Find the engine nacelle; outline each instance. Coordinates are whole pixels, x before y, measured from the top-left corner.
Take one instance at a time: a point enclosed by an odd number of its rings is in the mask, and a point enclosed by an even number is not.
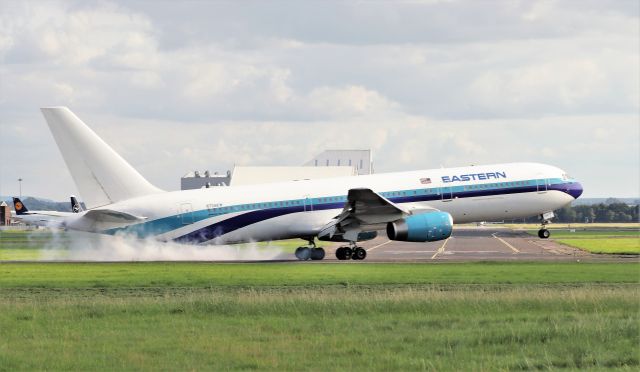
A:
[[[387,235],[390,240],[416,242],[429,242],[447,239],[451,236],[453,223],[452,217],[448,212],[434,211],[410,216],[387,224]]]

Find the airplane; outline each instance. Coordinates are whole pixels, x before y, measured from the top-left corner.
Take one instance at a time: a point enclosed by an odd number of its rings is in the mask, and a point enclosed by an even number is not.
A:
[[[540,238],[548,238],[550,234],[546,226],[554,216],[553,211],[570,203],[583,193],[582,185],[558,167],[537,163],[514,163],[376,174],[326,179],[292,181],[272,184],[219,187],[180,191],[164,191],[151,184],[82,121],[66,107],[48,107],[41,110],[87,208],[85,212],[67,218],[64,225],[69,229],[112,235],[123,235],[189,244],[226,244],[299,238],[309,243],[297,248],[295,254],[299,260],[322,260],[325,256],[324,249],[316,246],[315,240],[347,243],[336,250],[338,260],[361,260],[366,258],[366,250],[358,246],[357,242],[374,238],[382,230],[390,240],[416,242],[443,241],[451,236],[453,223],[492,221],[537,216],[541,218]]]
[[[82,208],[74,195],[70,196],[72,212],[50,211],[45,211],[41,210],[35,211],[30,211],[21,199],[17,197],[13,198],[15,213],[15,219],[23,222],[28,225],[55,227],[62,227],[65,219],[77,213],[82,212]]]

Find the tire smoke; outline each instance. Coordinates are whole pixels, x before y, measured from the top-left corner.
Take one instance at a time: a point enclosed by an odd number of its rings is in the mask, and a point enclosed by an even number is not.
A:
[[[135,261],[258,261],[290,259],[291,255],[287,254],[277,243],[262,246],[252,243],[237,245],[187,245],[170,242],[163,242],[152,239],[141,239],[126,235],[118,235],[114,236],[77,232],[65,232],[52,230],[52,238],[41,248],[40,260],[50,260],[111,262],[116,261],[128,262]]]

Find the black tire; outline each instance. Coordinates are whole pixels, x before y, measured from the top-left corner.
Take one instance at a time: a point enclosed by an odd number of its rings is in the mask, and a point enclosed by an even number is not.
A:
[[[367,254],[366,250],[360,247],[359,247],[355,249],[352,258],[355,260],[363,260],[366,258]]]
[[[325,255],[325,250],[322,248],[313,248],[315,249],[311,249],[311,253],[310,256],[311,260],[320,260],[324,259]]]
[[[538,233],[539,238],[544,239],[546,239],[550,237],[550,233],[548,229],[540,229]]]
[[[337,259],[340,260],[345,260],[346,258],[345,252],[345,248],[344,247],[340,247],[336,250],[335,254]]]
[[[295,252],[295,256],[300,260],[308,260],[311,256],[311,249],[307,247],[298,247]]]
[[[349,260],[351,259],[353,254],[353,250],[349,247],[344,247],[344,250],[345,260]]]

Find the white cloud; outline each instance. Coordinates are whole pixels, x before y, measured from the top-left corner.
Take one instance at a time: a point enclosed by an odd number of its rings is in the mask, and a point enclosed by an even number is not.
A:
[[[564,167],[587,181],[587,195],[631,195],[638,192],[638,178],[615,186],[601,182],[603,175],[639,174],[640,55],[638,5],[603,5],[599,2],[476,2],[337,3],[327,8],[316,3],[245,3],[95,2],[6,2],[0,15],[0,107],[3,114],[2,135],[16,159],[0,164],[0,194],[15,192],[15,174],[22,174],[36,194],[62,199],[74,189],[61,160],[37,108],[46,105],[69,105],[151,180],[166,188],[176,188],[179,176],[191,169],[225,170],[235,164],[299,164],[326,148],[373,148],[378,171],[514,161],[546,161]],[[23,149],[38,146],[38,156]]]

